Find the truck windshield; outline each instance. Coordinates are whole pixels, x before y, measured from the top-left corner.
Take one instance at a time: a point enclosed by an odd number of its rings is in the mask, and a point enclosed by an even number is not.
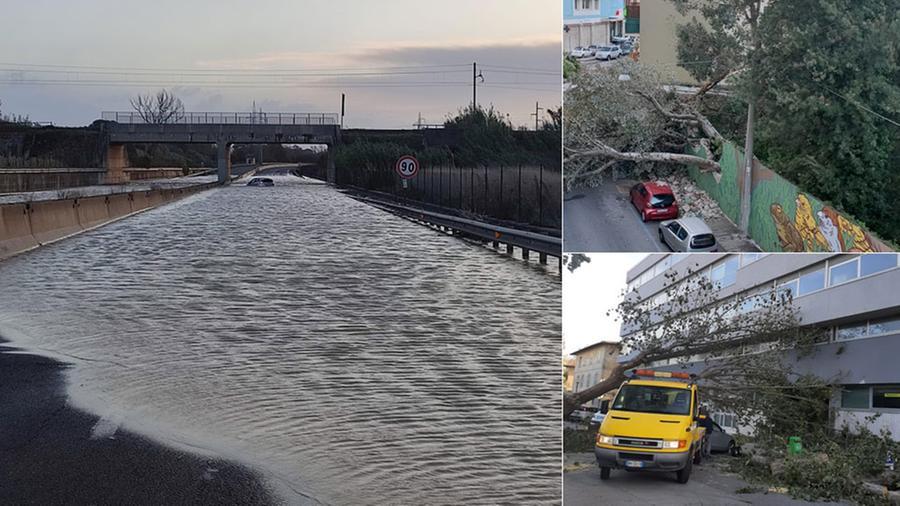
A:
[[[656,386],[634,385],[629,384],[621,388],[613,404],[612,409],[616,410],[651,413],[686,415],[690,414],[690,399],[691,391],[687,389]]]

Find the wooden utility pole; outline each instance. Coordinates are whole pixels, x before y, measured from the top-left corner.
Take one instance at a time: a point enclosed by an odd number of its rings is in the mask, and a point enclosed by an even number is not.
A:
[[[473,90],[473,97],[472,104],[473,112],[477,107],[477,86],[476,88],[477,79],[481,79],[482,82],[484,82],[484,78],[482,73],[477,70],[477,62],[473,62],[473,81],[472,86]]]

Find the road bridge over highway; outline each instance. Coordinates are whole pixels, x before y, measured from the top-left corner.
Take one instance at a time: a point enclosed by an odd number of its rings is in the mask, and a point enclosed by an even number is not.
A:
[[[328,146],[327,179],[332,184],[335,180],[335,172],[332,147],[341,141],[341,132],[338,122],[338,115],[331,113],[239,113],[217,112],[187,112],[162,124],[149,123],[137,112],[102,112],[103,123],[104,165],[108,170],[106,182],[121,182],[125,180],[124,170],[128,164],[125,145],[131,143],[177,143],[216,144],[218,152],[217,161],[219,183],[228,182],[231,174],[230,153],[233,144],[324,144]]]

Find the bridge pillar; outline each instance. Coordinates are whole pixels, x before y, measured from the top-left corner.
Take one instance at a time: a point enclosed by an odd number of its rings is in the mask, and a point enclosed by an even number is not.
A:
[[[231,178],[231,162],[230,158],[232,149],[232,144],[222,141],[217,144],[217,162],[218,184],[225,184],[229,182]]]
[[[128,165],[128,161],[127,152],[124,144],[108,144],[105,156],[105,164],[107,171],[104,182],[108,184],[120,184],[126,182],[127,180],[124,170]]]
[[[332,185],[336,184],[336,172],[334,156],[334,145],[330,143],[327,147],[326,158],[326,179],[327,183]]]

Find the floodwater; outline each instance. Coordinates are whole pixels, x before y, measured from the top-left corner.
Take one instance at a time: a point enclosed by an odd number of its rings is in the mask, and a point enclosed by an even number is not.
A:
[[[329,186],[282,185],[271,188],[232,186],[203,193],[0,263],[0,334],[19,345],[69,362],[69,392],[74,404],[104,417],[102,435],[119,426],[143,433],[167,444],[236,459],[261,471],[288,503],[558,503],[560,499],[560,279],[555,269],[526,264],[401,219],[345,197]]]

